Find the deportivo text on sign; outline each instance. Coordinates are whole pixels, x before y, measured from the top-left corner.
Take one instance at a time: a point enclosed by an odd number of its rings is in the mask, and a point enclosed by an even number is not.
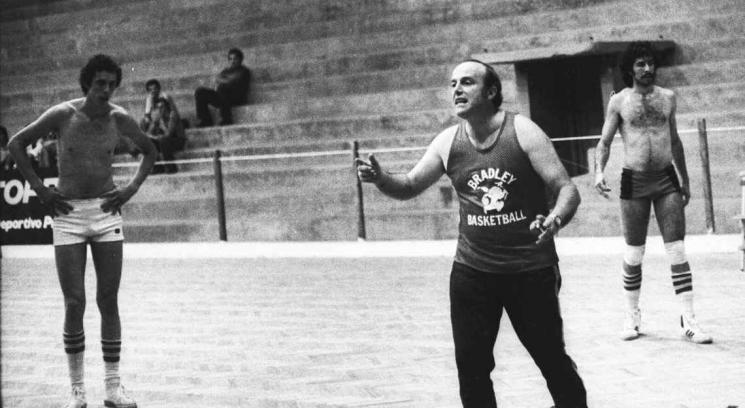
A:
[[[0,180],[0,189],[2,197],[0,201],[0,244],[7,245],[52,244],[52,218],[47,209],[41,202],[29,184],[16,169],[8,171],[3,171]],[[45,186],[52,186],[57,184],[57,168],[37,168],[37,173],[42,179]]]

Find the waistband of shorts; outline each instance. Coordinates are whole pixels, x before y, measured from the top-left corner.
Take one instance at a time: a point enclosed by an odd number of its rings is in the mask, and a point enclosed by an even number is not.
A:
[[[642,171],[634,170],[624,167],[622,169],[622,174],[627,175],[633,175],[643,177],[657,177],[667,175],[675,171],[674,166],[671,164],[659,170],[646,171]]]

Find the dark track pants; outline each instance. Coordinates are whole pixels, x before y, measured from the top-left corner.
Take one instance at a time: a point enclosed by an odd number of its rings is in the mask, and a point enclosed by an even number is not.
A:
[[[494,274],[479,271],[456,262],[452,266],[450,285],[451,317],[461,397],[464,408],[491,408],[497,406],[490,374],[495,366],[493,351],[503,310],[506,310],[518,337],[541,371],[557,408],[586,408],[586,391],[572,359],[566,354],[558,296],[561,281],[558,266],[512,274]]]

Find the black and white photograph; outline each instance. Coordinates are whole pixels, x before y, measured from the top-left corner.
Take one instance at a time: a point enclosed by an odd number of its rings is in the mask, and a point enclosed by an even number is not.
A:
[[[745,408],[745,64],[745,1],[729,0],[0,0],[0,408]]]

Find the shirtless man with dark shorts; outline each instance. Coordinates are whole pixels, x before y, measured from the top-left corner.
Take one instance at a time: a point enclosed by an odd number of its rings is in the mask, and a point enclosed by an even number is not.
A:
[[[80,84],[85,97],[64,102],[52,107],[14,136],[9,143],[9,149],[20,171],[43,203],[47,206],[54,216],[53,233],[56,266],[65,304],[65,316],[63,338],[73,393],[66,408],[83,408],[87,406],[84,382],[84,361],[85,337],[83,327],[83,318],[86,302],[84,279],[88,244],[90,244],[97,280],[96,300],[101,316],[101,339],[105,369],[105,392],[104,406],[116,408],[136,408],[136,402],[126,394],[120,380],[119,367],[121,344],[121,326],[118,307],[118,294],[122,268],[123,238],[121,208],[137,191],[152,169],[156,156],[155,148],[133,118],[122,108],[109,102],[122,77],[121,68],[107,55],[95,55],[80,72]],[[57,132],[59,178],[57,187],[46,187],[33,169],[25,151],[27,145],[52,132]],[[128,138],[144,153],[136,174],[126,186],[114,185],[112,164],[115,149],[121,137]]]
[[[609,156],[611,144],[616,132],[620,131],[624,147],[624,160],[620,190],[622,227],[626,245],[623,263],[623,285],[628,308],[621,336],[622,340],[633,340],[640,336],[641,316],[639,301],[642,277],[642,264],[651,209],[653,207],[671,267],[673,287],[681,306],[679,322],[683,337],[695,343],[712,343],[712,338],[699,327],[694,314],[691,270],[686,258],[684,245],[685,227],[684,209],[690,198],[688,177],[683,147],[677,131],[675,115],[677,101],[673,91],[655,85],[656,59],[649,42],[631,43],[622,58],[621,69],[627,87],[610,98],[605,121],[596,151],[596,170],[595,187],[599,194],[608,197],[609,188],[606,183],[604,172]]]

